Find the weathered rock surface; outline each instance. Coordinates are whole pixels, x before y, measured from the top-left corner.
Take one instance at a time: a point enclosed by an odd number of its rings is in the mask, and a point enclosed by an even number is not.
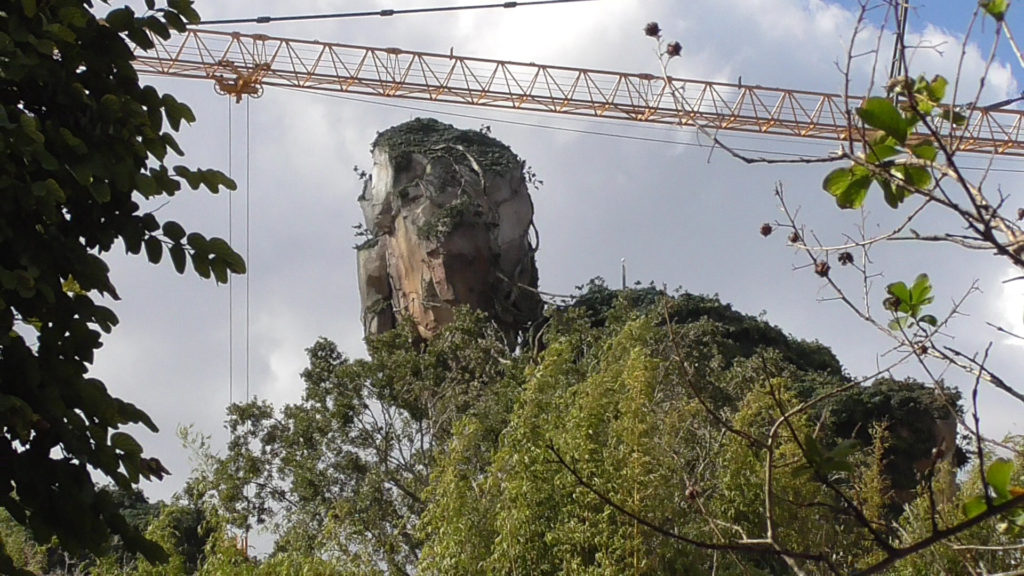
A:
[[[479,131],[461,130],[432,119],[416,119],[381,132],[372,145],[373,166],[359,199],[364,216],[367,240],[356,248],[364,334],[380,334],[394,327],[399,317],[410,317],[426,339],[432,336],[452,318],[453,308],[465,304],[489,313],[510,337],[541,316],[542,303],[536,292],[538,277],[534,256],[537,247],[531,239],[533,209],[522,161],[503,143]]]

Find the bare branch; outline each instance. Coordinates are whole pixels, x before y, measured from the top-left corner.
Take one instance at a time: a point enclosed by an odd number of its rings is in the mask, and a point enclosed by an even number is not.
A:
[[[663,536],[704,550],[729,551],[760,556],[773,555],[818,562],[824,562],[822,555],[777,548],[770,546],[767,540],[746,540],[728,543],[705,542],[686,537],[671,530],[660,526],[630,511],[599,490],[589,482],[571,465],[564,458],[553,443],[549,443],[548,449],[555,456],[557,463],[572,475],[576,482],[606,505],[641,525]]]

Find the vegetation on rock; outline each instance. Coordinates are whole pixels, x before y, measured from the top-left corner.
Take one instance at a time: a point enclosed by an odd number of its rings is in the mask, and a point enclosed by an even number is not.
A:
[[[413,154],[420,154],[430,158],[443,152],[450,157],[450,148],[462,149],[477,162],[486,173],[501,173],[522,169],[523,161],[505,144],[482,131],[459,129],[431,118],[418,117],[378,133],[372,144],[372,149],[384,149],[404,155]],[[457,162],[466,164],[467,158],[454,157]],[[401,166],[401,160],[396,165]]]

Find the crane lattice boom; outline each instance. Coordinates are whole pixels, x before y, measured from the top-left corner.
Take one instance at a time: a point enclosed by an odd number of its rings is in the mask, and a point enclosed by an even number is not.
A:
[[[861,104],[862,99],[835,94],[616,72],[418,52],[394,48],[380,48],[194,29],[165,41],[156,38],[156,49],[137,53],[136,67],[139,73],[214,80],[218,91],[238,98],[261,95],[264,85],[544,112],[722,130],[840,141],[850,138],[849,110]],[[964,127],[939,126],[941,132],[955,138],[952,148],[960,151],[1024,157],[1024,144],[1021,140],[1024,111],[978,107],[962,111],[969,117]],[[673,99],[672,92],[682,97],[681,106]]]

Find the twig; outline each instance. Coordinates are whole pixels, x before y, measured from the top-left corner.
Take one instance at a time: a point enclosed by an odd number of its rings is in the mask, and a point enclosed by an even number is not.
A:
[[[766,540],[748,540],[731,543],[725,543],[705,542],[690,538],[658,525],[627,509],[599,490],[589,482],[571,465],[564,458],[553,443],[548,443],[548,449],[555,457],[560,465],[571,474],[577,483],[605,504],[639,524],[663,536],[701,549],[715,551],[731,551],[762,556],[767,555],[774,555],[818,562],[825,561],[821,555],[771,547]]]
[[[978,459],[979,474],[982,485],[982,489],[986,504],[989,508],[993,504],[985,471],[985,456],[981,440],[980,421],[980,417],[978,409],[978,392],[981,381],[981,371],[979,370],[976,376],[972,389],[972,415],[974,423],[974,429],[976,437],[976,455]],[[985,349],[984,356],[979,366],[983,368],[988,358],[991,347],[991,342]]]
[[[938,543],[953,537],[1007,511],[1024,504],[1024,493],[1002,503],[988,508],[976,516],[934,533],[909,546],[897,549],[884,559],[862,570],[854,572],[851,576],[869,576],[883,571],[899,561],[924,550]]]

